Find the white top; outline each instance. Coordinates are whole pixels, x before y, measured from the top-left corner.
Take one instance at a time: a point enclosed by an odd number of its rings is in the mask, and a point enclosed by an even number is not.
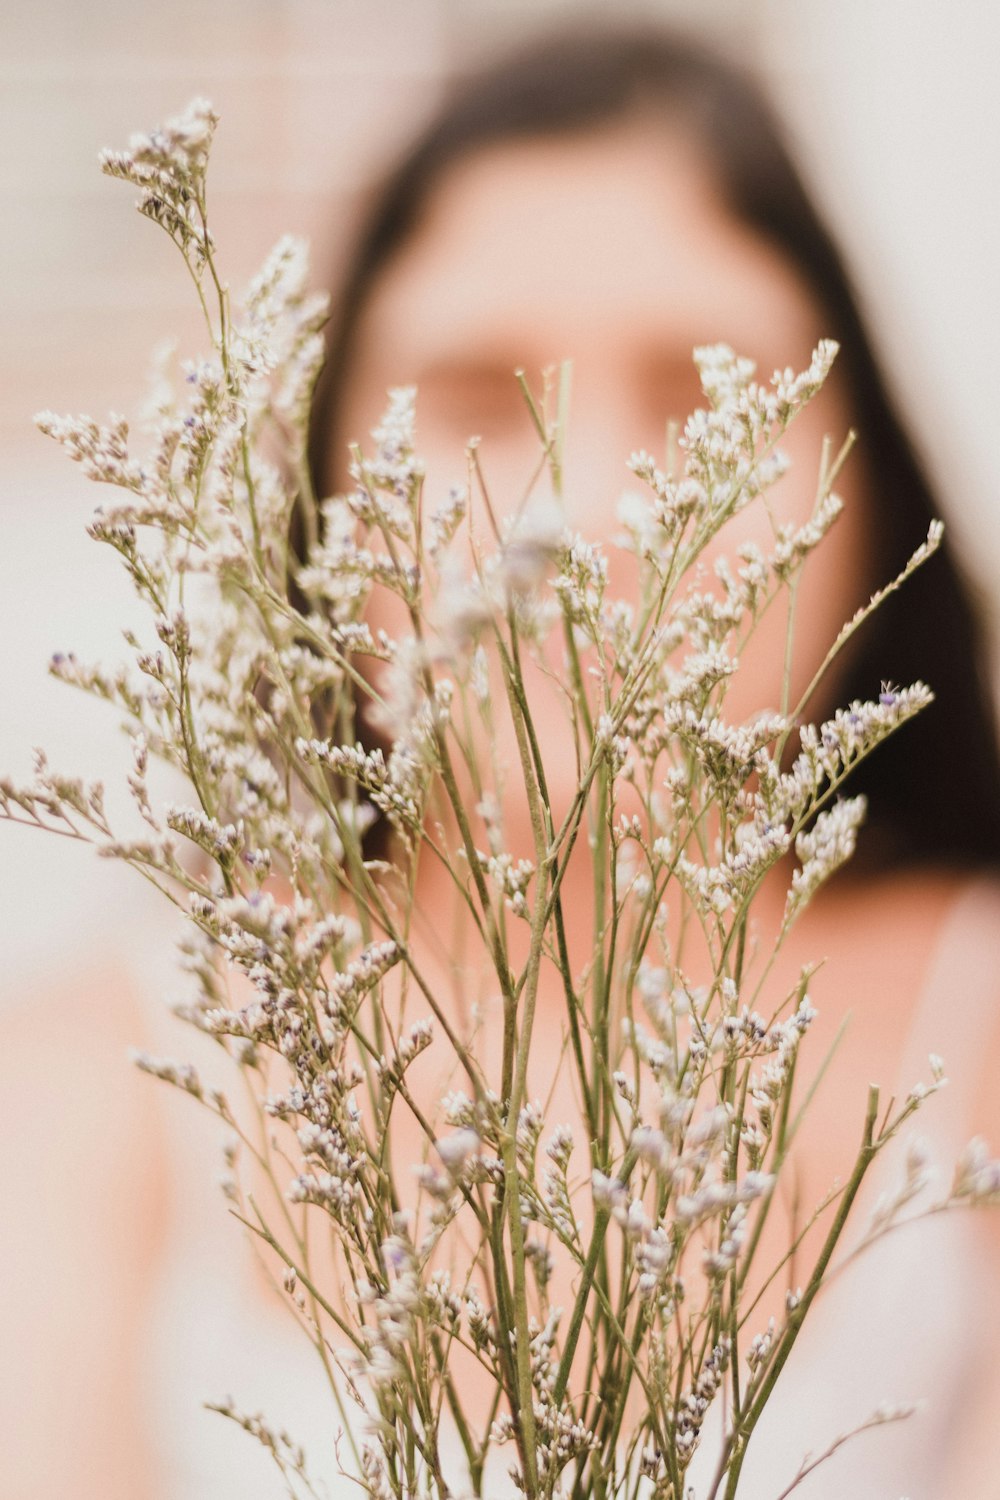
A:
[[[987,1358],[978,1310],[986,1294],[988,1271],[971,1213],[963,1210],[895,1231],[860,1256],[816,1301],[749,1448],[739,1487],[740,1500],[774,1500],[794,1477],[807,1450],[818,1454],[839,1434],[859,1424],[883,1403],[926,1402],[912,1418],[854,1438],[794,1491],[795,1500],[941,1500],[950,1493],[945,1470],[958,1409]],[[267,1306],[250,1276],[249,1256],[210,1183],[192,1184],[192,1150],[180,1186],[188,1221],[179,1225],[151,1332],[150,1399],[159,1445],[164,1500],[272,1500],[283,1492],[281,1477],[258,1443],[220,1416],[201,1410],[200,1401],[232,1394],[241,1409],[262,1413],[306,1447],[311,1475],[323,1479],[331,1500],[363,1493],[338,1473],[331,1445],[340,1422],[316,1354],[277,1299]],[[976,880],[963,887],[948,916],[917,1007],[897,1085],[897,1099],[929,1076],[928,1053],[942,1051],[951,1083],[918,1112],[911,1134],[923,1136],[940,1171],[927,1201],[946,1192],[952,1164],[969,1135],[967,1104],[983,1063],[981,1039],[994,1031],[991,988],[982,984],[982,945],[1000,913],[996,884]],[[874,1163],[852,1218],[854,1239],[861,1236],[878,1192],[900,1181],[904,1170],[905,1135]],[[708,1423],[690,1473],[695,1500],[704,1500],[718,1448]],[[499,1449],[488,1500],[514,1493],[504,1472],[515,1450]],[[211,1179],[212,1121],[200,1132],[203,1178]],[[209,1217],[218,1228],[213,1237],[191,1233]],[[963,972],[978,974],[978,984],[962,983]],[[454,1446],[442,1433],[445,1453]]]

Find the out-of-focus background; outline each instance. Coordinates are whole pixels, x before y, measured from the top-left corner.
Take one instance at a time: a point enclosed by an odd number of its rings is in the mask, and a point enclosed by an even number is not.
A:
[[[115,656],[129,599],[112,561],[85,537],[84,524],[100,495],[31,422],[35,410],[137,413],[150,350],[166,334],[196,353],[199,332],[185,271],[165,237],[131,210],[132,190],[99,174],[95,155],[206,94],[221,113],[211,176],[214,230],[227,276],[238,288],[285,230],[310,236],[319,273],[334,276],[366,185],[431,108],[447,73],[581,5],[560,0],[174,0],[142,7],[119,0],[6,0],[0,73],[0,328],[0,667],[0,770],[27,780],[32,745],[45,744],[55,765],[92,775],[124,762],[111,715],[45,676],[50,652],[71,647],[83,658]],[[277,1494],[265,1461],[198,1404],[230,1387],[251,1406],[298,1379],[295,1354],[282,1366],[240,1322],[247,1259],[217,1191],[213,1138],[128,1069],[127,1040],[182,1050],[185,1039],[161,1012],[172,985],[169,918],[136,878],[63,841],[0,826],[0,1021],[15,1074],[0,1100],[4,1319],[0,1340],[0,1446],[23,1479],[0,1481],[0,1500],[57,1494],[59,1449],[79,1444],[73,1495],[227,1497],[220,1474],[240,1464],[236,1494]],[[892,377],[941,492],[946,515],[993,610],[1000,586],[996,371],[1000,334],[1000,198],[996,186],[1000,115],[996,83],[1000,14],[988,0],[878,0],[659,0],[643,9],[749,57],[773,89],[805,168],[841,239]],[[164,1222],[176,1240],[166,1292],[159,1260],[121,1270],[102,1253],[101,1226]],[[88,1353],[111,1337],[124,1368],[136,1346],[148,1349],[130,1412],[110,1411]],[[149,1434],[117,1473],[96,1471],[110,1423]],[[45,1227],[72,1222],[76,1199],[95,1228],[67,1243]],[[193,1428],[205,1457],[200,1470],[170,1458]],[[156,1117],[179,1146],[162,1159],[143,1123]],[[73,1119],[57,1171],[45,1134]],[[109,1334],[108,1309],[128,1305],[137,1311]],[[176,1309],[185,1299],[201,1311],[180,1330]],[[100,1141],[113,1145],[114,1175],[101,1169]]]

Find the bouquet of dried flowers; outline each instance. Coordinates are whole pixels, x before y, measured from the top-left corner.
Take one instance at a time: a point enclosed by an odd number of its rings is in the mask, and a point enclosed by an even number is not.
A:
[[[823,1283],[866,1170],[944,1075],[933,1057],[930,1081],[882,1115],[872,1088],[855,1159],[828,1200],[819,1247],[768,1323],[755,1327],[755,1309],[797,1248],[761,1266],[764,1224],[799,1123],[800,1052],[813,1017],[807,968],[787,994],[768,991],[773,960],[749,938],[754,899],[769,872],[791,870],[776,950],[818,888],[853,852],[864,799],[838,796],[846,775],[932,698],[919,681],[810,724],[790,692],[790,617],[782,704],[741,724],[724,716],[740,652],[766,610],[788,597],[841,507],[832,489],[847,450],[823,452],[814,512],[803,527],[775,523],[770,551],[748,544],[702,588],[695,567],[721,528],[782,476],[781,436],[822,385],[837,350],[823,342],[806,371],[758,383],[752,364],[723,346],[694,351],[706,399],[658,460],[639,452],[630,464],[643,489],[619,513],[638,587],[632,599],[611,596],[606,552],[569,529],[560,497],[567,372],[523,396],[539,439],[539,471],[500,523],[472,444],[466,486],[429,511],[414,441],[414,391],[395,390],[370,452],[353,450],[349,495],[314,495],[305,454],[312,389],[323,358],[324,299],[307,292],[304,247],[283,238],[236,309],[220,276],[207,218],[206,173],[216,114],[198,101],[178,120],[101,158],[104,171],[140,188],[139,210],[168,233],[187,266],[211,335],[211,351],[159,397],[150,447],[137,456],[124,419],[38,417],[39,425],[116,496],[94,514],[89,534],[117,552],[149,617],[148,633],[127,632],[131,660],[111,671],[57,655],[51,671],[116,706],[132,740],[130,792],[144,830],[129,837],[111,827],[101,788],[56,774],[39,753],[34,785],[0,784],[2,815],[90,840],[152,881],[186,917],[182,951],[195,993],[179,1014],[216,1043],[246,1086],[247,1106],[184,1063],[137,1055],[138,1066],[190,1093],[225,1126],[229,1209],[251,1232],[315,1349],[342,1414],[342,1462],[370,1497],[483,1495],[490,1450],[511,1444],[513,1483],[528,1497],[689,1496],[688,1469],[711,1409],[718,1411],[718,1459],[704,1500],[736,1496],[748,1442]],[[531,688],[536,673],[558,676],[575,771],[573,796],[559,806]],[[449,968],[428,958],[423,873],[430,865],[452,893],[468,940]],[[266,1444],[293,1494],[314,1491],[301,1450],[264,1420],[218,1405]],[[570,954],[564,877],[582,858],[592,871],[593,923],[585,954]],[[976,1142],[958,1165],[948,1204],[995,1197],[1000,1176]],[[871,611],[936,549],[938,524],[908,564],[838,635],[824,670]],[[575,1117],[564,1124],[530,1093],[530,1077],[563,1078]],[[530,818],[531,848],[510,849],[503,816],[513,797]],[[149,783],[157,761],[185,780],[186,801],[164,804]],[[870,1234],[883,1234],[914,1195],[919,1162]],[[540,1052],[539,1012],[561,1009],[560,1048]]]

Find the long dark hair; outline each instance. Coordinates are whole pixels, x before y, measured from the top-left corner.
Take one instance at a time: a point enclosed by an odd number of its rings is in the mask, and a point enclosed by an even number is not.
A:
[[[869,576],[888,582],[925,536],[936,509],[925,475],[889,397],[840,254],[800,179],[777,123],[755,84],[743,72],[700,47],[643,26],[560,29],[457,82],[435,118],[386,180],[363,226],[330,324],[327,360],[318,385],[310,438],[310,464],[318,492],[324,492],[345,434],[338,430],[361,317],[387,266],[417,227],[434,190],[455,164],[478,147],[575,132],[653,113],[683,125],[698,143],[731,211],[772,241],[804,277],[824,315],[826,331],[841,342],[840,364],[856,417],[868,483],[872,546]],[[983,637],[970,586],[946,538],[942,551],[867,623],[837,689],[838,701],[876,696],[883,678],[904,684],[920,677],[933,687],[937,701],[854,772],[851,789],[869,794],[869,829],[859,845],[858,873],[913,862],[980,866],[1000,861],[1000,762]]]

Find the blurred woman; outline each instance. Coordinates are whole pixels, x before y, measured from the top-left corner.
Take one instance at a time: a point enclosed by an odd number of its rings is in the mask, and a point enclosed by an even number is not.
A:
[[[836,337],[842,350],[830,382],[784,443],[794,463],[775,500],[783,519],[802,521],[811,511],[821,434],[858,430],[860,445],[838,485],[846,512],[805,569],[791,699],[808,683],[842,622],[899,568],[924,537],[937,508],[885,385],[839,255],[754,84],[717,58],[654,31],[613,27],[556,34],[463,80],[376,196],[342,287],[313,419],[312,462],[318,493],[346,486],[346,446],[375,424],[389,385],[417,385],[418,447],[428,466],[428,504],[464,477],[464,441],[475,431],[495,507],[514,506],[537,460],[537,441],[512,374],[573,360],[573,390],[564,485],[568,524],[592,540],[611,541],[625,457],[638,448],[661,451],[666,421],[700,404],[691,348],[723,339],[767,374],[776,367],[803,368],[819,337]],[[876,697],[882,680],[930,682],[938,702],[854,774],[849,790],[868,793],[870,813],[855,862],[794,929],[774,973],[777,994],[807,960],[832,955],[813,988],[820,1015],[811,1055],[821,1059],[850,1012],[851,1023],[804,1128],[788,1222],[817,1201],[854,1158],[868,1079],[901,1097],[926,1071],[929,1050],[944,1052],[952,1085],[921,1121],[943,1165],[976,1130],[1000,1139],[992,1076],[1000,995],[993,948],[1000,909],[1000,764],[980,626],[959,563],[946,540],[942,553],[874,616],[809,706],[811,719],[850,699]],[[892,1237],[844,1274],[817,1306],[749,1452],[739,1494],[773,1500],[804,1456],[865,1419],[880,1402],[934,1398],[926,1414],[847,1447],[800,1486],[804,1496],[1000,1494],[988,1456],[989,1424],[1000,1413],[989,1352],[1000,1330],[988,1302],[997,1238],[993,1224],[950,1216]],[[785,621],[766,619],[744,660],[726,712],[737,717],[778,704]],[[538,683],[537,713],[556,780],[552,799],[572,795],[576,770]],[[541,993],[539,1056],[553,1055],[560,1043],[558,998]],[[528,844],[527,813],[512,798],[503,813],[510,847]],[[579,918],[578,942],[589,928],[587,871],[563,897]],[[761,931],[780,914],[785,882],[778,877],[760,892]],[[421,905],[437,913],[449,895],[426,870]],[[698,1496],[711,1468],[691,1471]],[[738,538],[753,535],[748,512]]]

